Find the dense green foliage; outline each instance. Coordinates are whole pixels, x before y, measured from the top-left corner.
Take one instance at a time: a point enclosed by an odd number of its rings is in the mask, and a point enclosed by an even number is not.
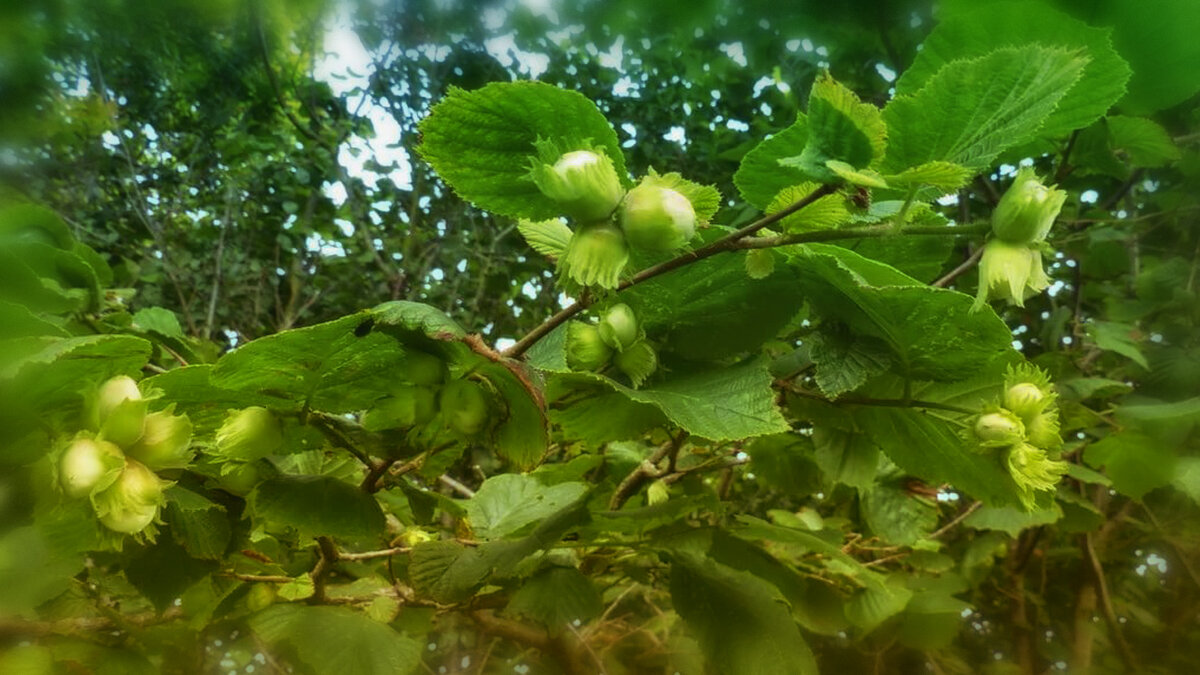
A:
[[[623,673],[1191,672],[1200,646],[1200,288],[1199,5],[1189,0],[971,0],[822,3],[559,3],[57,2],[0,9],[0,638],[0,672]]]

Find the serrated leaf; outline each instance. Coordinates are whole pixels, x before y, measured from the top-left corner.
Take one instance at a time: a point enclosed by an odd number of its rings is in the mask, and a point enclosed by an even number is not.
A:
[[[254,523],[265,525],[271,529],[292,528],[304,534],[355,537],[368,537],[380,533],[384,526],[383,514],[376,500],[356,487],[328,476],[283,476],[260,483],[248,497],[248,507]]]
[[[1149,369],[1149,363],[1139,348],[1137,341],[1133,338],[1134,328],[1129,325],[1111,322],[1092,322],[1087,324],[1085,328],[1088,335],[1099,349],[1114,352],[1132,360],[1144,368]]]
[[[804,180],[802,172],[779,165],[779,160],[798,155],[804,150],[809,137],[807,116],[800,114],[791,126],[762,141],[744,157],[733,179],[743,199],[758,208],[765,210],[779,191]]]
[[[885,541],[895,545],[910,546],[923,538],[937,526],[938,514],[936,506],[928,501],[910,493],[899,483],[890,480],[865,489],[860,489],[860,501],[863,517],[871,531]]]
[[[789,248],[788,252],[793,264],[801,274],[801,285],[813,306],[824,316],[838,320],[854,334],[876,339],[889,350],[899,372],[918,379],[951,380],[968,377],[1011,351],[1011,333],[1001,320],[991,311],[971,312],[972,298],[958,292],[926,286],[890,267],[867,259],[840,247],[814,244]]]
[[[847,163],[836,160],[827,160],[825,166],[839,178],[853,185],[884,189],[889,187],[887,180],[878,172],[868,168],[858,169]]]
[[[830,332],[814,334],[809,341],[811,349],[810,354],[816,367],[815,378],[818,386],[827,397],[834,398],[862,386],[870,377],[886,372],[893,361],[886,347],[874,339],[851,335],[841,335]]]
[[[552,566],[536,574],[526,581],[510,598],[506,612],[527,617],[540,623],[555,632],[566,630],[577,622],[585,623],[599,615],[605,609],[600,594],[590,579],[575,568]]]
[[[788,232],[807,232],[835,228],[847,221],[850,215],[845,203],[845,197],[835,193],[823,197],[785,217],[778,223],[777,227]],[[783,188],[773,199],[764,211],[768,214],[774,214],[809,196],[820,186],[816,183],[805,182]]]
[[[667,419],[660,409],[650,404],[633,401],[620,392],[613,390],[605,384],[571,378],[552,377],[547,384],[547,396],[552,402],[549,415],[566,438],[582,440],[592,446],[598,446],[607,442],[637,439],[650,429],[664,427],[668,424]],[[554,404],[559,397],[570,400],[570,404]]]
[[[621,180],[627,182],[625,164],[615,131],[594,104],[581,94],[539,82],[495,82],[473,91],[452,88],[447,96],[434,106],[429,115],[419,126],[423,139],[417,151],[461,197],[481,208],[510,217],[543,220],[562,215],[562,208],[543,194],[527,176],[530,160],[537,155],[535,143],[540,140],[551,141],[566,151],[582,148],[586,144],[603,151],[612,161]]]
[[[556,218],[537,222],[521,219],[518,224],[518,230],[527,243],[540,254],[556,259],[563,255],[572,236],[572,230],[560,219]]]
[[[474,496],[464,504],[470,525],[477,536],[486,539],[500,539],[519,532],[532,524],[539,522],[575,501],[587,491],[587,485],[579,482],[570,482],[547,486],[531,476],[517,474],[502,474],[486,479]]]
[[[266,407],[279,402],[276,398],[251,391],[240,391],[220,388],[213,385],[209,379],[213,365],[203,364],[179,368],[145,379],[141,386],[145,393],[158,391],[162,396],[151,404],[157,410],[169,404],[176,404],[176,412],[188,415],[198,435],[213,431],[220,426],[229,411],[254,406]]]
[[[753,673],[774,674],[817,674],[816,661],[790,614],[784,598],[776,587],[753,575],[693,555],[677,554],[672,561],[670,585],[672,604],[701,645],[714,672],[729,674]]]
[[[1009,505],[999,506],[983,506],[966,518],[964,525],[981,530],[993,530],[1002,531],[1015,538],[1021,530],[1041,525],[1051,524],[1063,517],[1063,511],[1057,503],[1051,502],[1049,506],[1028,510],[1021,507]]]
[[[879,109],[868,103],[861,102],[853,92],[825,72],[818,76],[811,90],[808,106],[808,138],[804,150],[797,156],[784,158],[778,162],[783,166],[795,168],[817,181],[826,182],[836,179],[838,175],[828,164],[831,160],[854,169],[860,169],[875,165],[883,157],[887,140],[887,131]]]
[[[163,336],[183,339],[184,335],[178,319],[172,311],[159,307],[149,307],[138,311],[133,317],[133,327],[144,331],[157,333]]]
[[[194,558],[217,560],[223,557],[232,535],[232,528],[227,514],[223,507],[192,491],[175,484],[165,492],[167,503],[163,515],[168,525],[172,538]]]
[[[336,675],[347,673],[366,675],[402,675],[416,671],[421,662],[421,646],[413,639],[397,632],[388,626],[351,610],[337,607],[306,606],[297,604],[277,604],[249,617],[249,627],[266,643],[291,653],[315,675]]]
[[[1182,157],[1180,151],[1164,128],[1153,120],[1118,115],[1109,117],[1106,121],[1108,128],[1111,147],[1126,156],[1131,166],[1147,168],[1161,167]]]
[[[682,373],[636,390],[601,375],[580,373],[560,376],[567,380],[601,382],[633,401],[650,404],[658,408],[670,421],[694,435],[714,441],[742,439],[785,431],[790,428],[776,407],[771,377],[764,361],[759,360],[742,365],[713,368]]]
[[[380,332],[369,332],[360,336],[362,324],[372,319],[369,313],[360,313],[322,324],[282,332],[252,341],[230,352],[217,361],[210,374],[210,383],[217,387],[266,395],[276,399],[272,407],[295,410],[303,406],[334,413],[362,410],[389,393],[394,385],[397,371],[404,366],[404,351],[396,340]]]
[[[972,171],[984,170],[1003,150],[1032,138],[1080,76],[1088,59],[1072,51],[1035,46],[1004,48],[976,58],[951,61],[942,67],[916,91],[893,99],[882,112],[889,131],[888,152],[884,164],[885,172],[895,173],[933,161],[942,161],[958,164]]]
[[[913,62],[896,83],[897,94],[901,96],[913,94],[934,78],[941,69],[954,60],[984,56],[996,48],[1036,44],[1071,51],[1082,50],[1089,60],[1078,79],[1045,120],[1040,133],[1047,136],[1058,136],[1089,125],[1102,116],[1123,94],[1131,73],[1129,66],[1113,48],[1109,29],[1092,27],[1049,6],[1046,2],[1018,1],[989,3],[960,3],[957,9],[948,10],[943,19],[925,41]]]
[[[306,572],[286,583],[282,584],[278,587],[278,596],[289,601],[293,601],[307,598],[312,596],[315,591],[313,580],[310,574]]]
[[[1094,467],[1103,466],[1114,488],[1121,493],[1140,500],[1144,495],[1157,488],[1169,484],[1174,478],[1178,459],[1171,449],[1145,433],[1135,430],[1123,430],[1089,445],[1084,452],[1084,460]]]
[[[945,192],[951,192],[966,184],[971,179],[971,171],[964,167],[951,162],[941,161],[933,161],[908,168],[897,174],[884,177],[888,184],[895,187],[915,187],[930,186]]]
[[[774,273],[763,279],[747,282],[743,254],[713,256],[637,285],[620,293],[617,297],[632,308],[644,327],[649,338],[662,348],[666,361],[668,352],[688,360],[716,361],[756,351],[763,343],[775,337],[800,309],[805,299],[796,290],[797,275],[789,265],[777,265]],[[724,229],[713,227],[703,233],[706,242],[723,235]]]
[[[818,492],[821,488],[819,472],[813,462],[812,441],[807,437],[792,433],[785,433],[757,438],[747,445],[745,450],[751,459],[751,467],[757,478],[772,487],[792,497]]]
[[[886,583],[871,584],[857,592],[845,605],[846,618],[865,633],[869,633],[889,618],[903,611],[912,597],[912,592],[897,578],[889,578]]]
[[[978,454],[965,447],[958,433],[958,427],[914,408],[864,407],[855,411],[854,417],[861,430],[872,438],[895,464],[907,472],[932,484],[947,483],[989,504],[1015,503],[1017,497],[1015,485],[1003,467],[997,453]]]
[[[812,431],[816,462],[826,476],[836,482],[859,488],[868,488],[874,483],[879,461],[879,446],[868,436],[856,430],[840,429],[831,425],[817,424]]]

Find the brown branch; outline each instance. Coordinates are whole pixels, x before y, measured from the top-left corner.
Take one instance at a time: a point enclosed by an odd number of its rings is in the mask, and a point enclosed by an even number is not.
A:
[[[610,501],[608,508],[612,511],[619,510],[624,503],[650,478],[657,478],[663,474],[657,467],[658,463],[668,456],[677,445],[681,444],[686,435],[682,434],[680,436],[662,445],[647,459],[638,464],[619,484]]]
[[[312,596],[308,599],[309,604],[322,604],[327,601],[326,586],[327,578],[334,564],[339,558],[339,554],[332,540],[326,536],[317,537],[318,559],[311,573],[314,591]]]
[[[948,273],[931,284],[933,287],[944,288],[957,278],[973,267],[980,259],[984,251],[984,246],[978,246],[966,260]]]
[[[17,618],[0,618],[0,636],[25,637],[48,635],[69,635],[87,632],[111,631],[119,626],[110,618],[104,615],[94,617],[79,617],[49,621],[25,620]],[[179,607],[171,607],[161,612],[147,612],[123,616],[123,624],[141,628],[169,622],[181,617],[183,613]]]
[[[982,501],[975,501],[963,511],[957,515],[945,525],[940,528],[929,535],[928,538],[933,539],[938,538],[954,528],[961,523],[968,517],[982,506]]]
[[[342,552],[338,552],[338,559],[351,561],[360,560],[365,560],[384,557],[390,557],[396,555],[406,554],[411,552],[411,548],[405,547],[396,547],[387,549],[354,553]]]

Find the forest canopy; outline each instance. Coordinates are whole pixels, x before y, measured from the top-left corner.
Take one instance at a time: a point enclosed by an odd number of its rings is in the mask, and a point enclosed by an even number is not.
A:
[[[17,0],[0,7],[0,673],[1045,673],[1192,672],[1200,649],[1200,108],[1200,4],[1190,0],[856,0],[845,2],[666,2],[235,0]]]

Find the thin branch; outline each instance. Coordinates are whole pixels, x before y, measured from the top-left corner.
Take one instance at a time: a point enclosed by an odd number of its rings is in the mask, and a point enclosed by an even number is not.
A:
[[[750,236],[821,198],[834,192],[833,186],[823,185],[811,194],[780,211],[762,218],[742,228],[704,246],[643,270],[618,285],[616,291],[621,291],[666,273],[723,252],[756,248],[768,248],[803,243],[891,236],[898,234],[913,235],[960,235],[986,232],[989,226],[939,227],[914,227],[898,230],[891,225],[837,230],[829,230],[759,238],[749,238]],[[503,353],[507,358],[519,358],[540,339],[595,302],[593,298],[583,297],[574,303],[555,314],[524,336]]]
[[[1133,171],[1129,177],[1100,207],[1102,210],[1111,211],[1142,177],[1144,170],[1139,168]]]
[[[985,224],[949,227],[945,226],[921,226],[898,229],[891,224],[859,228],[827,230],[789,234],[772,237],[758,237],[738,242],[732,249],[757,249],[778,247],[804,243],[815,243],[848,239],[881,238],[902,235],[954,236],[987,233],[991,226]]]
[[[975,265],[980,259],[984,251],[984,246],[979,246],[975,250],[964,262],[931,284],[933,287],[944,288]]]
[[[876,398],[847,396],[832,401],[819,394],[793,386],[787,390],[803,397],[823,401],[833,404],[859,405],[883,407],[908,407],[932,409],[965,414],[974,414],[978,412],[969,408],[938,402],[918,400],[892,399],[880,399]]]
[[[438,477],[440,482],[466,498],[474,498],[475,492],[465,485],[448,475],[444,474]]]
[[[396,547],[387,549],[355,553],[342,552],[338,552],[338,559],[352,561],[388,557],[410,553],[412,549],[408,547]]]
[[[960,524],[968,517],[982,506],[982,501],[975,501],[964,510],[942,527],[930,534],[927,538],[935,539],[940,537]]]
[[[1089,566],[1094,576],[1099,602],[1114,645],[1125,667],[1128,672],[1138,672],[1138,665],[1131,649],[1121,631],[1119,622],[1112,605],[1111,598],[1103,568],[1096,553],[1092,538],[1090,533],[1084,533],[1081,538],[1081,548],[1085,561]]]
[[[822,185],[808,195],[780,211],[763,217],[746,226],[695,250],[684,253],[675,258],[643,270],[620,284],[616,290],[623,290],[657,276],[725,251],[733,250],[733,245],[743,238],[748,237],[824,197],[835,192],[836,188],[831,185]],[[510,358],[518,358],[536,342],[576,314],[588,307],[593,302],[585,297],[552,316],[505,351],[504,355]]]
[[[629,473],[621,482],[610,500],[609,510],[616,511],[634,494],[647,479],[660,477],[662,473],[656,466],[682,443],[687,435],[681,435],[662,445],[647,459],[642,462]]]
[[[289,583],[296,580],[291,577],[283,575],[258,575],[229,572],[223,572],[221,576],[254,583]]]

